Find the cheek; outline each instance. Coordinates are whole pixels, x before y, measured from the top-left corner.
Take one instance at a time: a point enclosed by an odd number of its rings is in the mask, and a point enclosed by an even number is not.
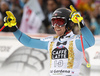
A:
[[[63,34],[65,31],[65,29],[63,29]]]
[[[62,30],[64,33],[66,29],[65,28],[64,26],[62,29]]]

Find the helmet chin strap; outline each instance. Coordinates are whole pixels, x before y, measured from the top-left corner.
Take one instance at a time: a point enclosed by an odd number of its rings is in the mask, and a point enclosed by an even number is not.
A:
[[[64,34],[62,36],[61,35],[59,39],[64,37],[65,36],[69,33],[71,33],[66,30]]]
[[[66,35],[69,33],[71,32],[66,32]]]
[[[65,29],[66,29],[64,33],[64,35],[67,35],[69,32],[67,25],[67,23]]]
[[[73,22],[69,19],[71,18],[69,18],[66,24],[66,28],[64,29],[66,29],[64,33],[64,35],[66,35],[71,32],[68,31],[72,30],[73,23],[72,25],[71,23]]]
[[[66,29],[63,35],[59,37],[62,37],[68,34],[69,33],[71,32],[68,32],[67,28],[64,29]]]

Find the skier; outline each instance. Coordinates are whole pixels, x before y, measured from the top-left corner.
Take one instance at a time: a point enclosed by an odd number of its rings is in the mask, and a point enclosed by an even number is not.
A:
[[[16,23],[16,19],[13,14],[9,11],[6,12],[7,16],[4,19],[5,24],[4,25],[9,27],[9,29],[22,44],[29,47],[33,48],[44,49],[48,50],[50,54],[50,76],[78,76],[79,74],[80,65],[81,65],[83,58],[83,56],[81,44],[80,35],[75,35],[72,31],[72,29],[74,25],[74,23],[79,23],[80,25],[80,30],[82,34],[83,39],[84,49],[88,48],[94,45],[95,41],[95,40],[92,33],[91,32],[85,25],[83,19],[79,13],[72,7],[71,6],[71,10],[66,8],[59,8],[55,10],[52,16],[51,23],[52,21],[52,26],[55,32],[56,32],[56,36],[52,36],[40,39],[38,39],[32,38],[23,33],[17,28]]]

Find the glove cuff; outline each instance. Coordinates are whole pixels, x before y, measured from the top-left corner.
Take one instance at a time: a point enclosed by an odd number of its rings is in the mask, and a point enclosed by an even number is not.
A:
[[[85,25],[83,19],[80,23],[80,27],[83,28]]]
[[[12,32],[14,32],[19,29],[18,28],[17,26],[11,26],[13,27],[9,27],[9,31]]]

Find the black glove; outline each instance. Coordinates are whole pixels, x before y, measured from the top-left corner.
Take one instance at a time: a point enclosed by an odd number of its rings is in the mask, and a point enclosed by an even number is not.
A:
[[[17,23],[16,24],[16,19],[12,13],[13,12],[7,11],[6,12],[7,16],[5,17],[4,18],[4,23],[5,21],[4,26],[5,26],[9,27],[9,31],[12,32],[14,32],[18,29],[16,25]]]

